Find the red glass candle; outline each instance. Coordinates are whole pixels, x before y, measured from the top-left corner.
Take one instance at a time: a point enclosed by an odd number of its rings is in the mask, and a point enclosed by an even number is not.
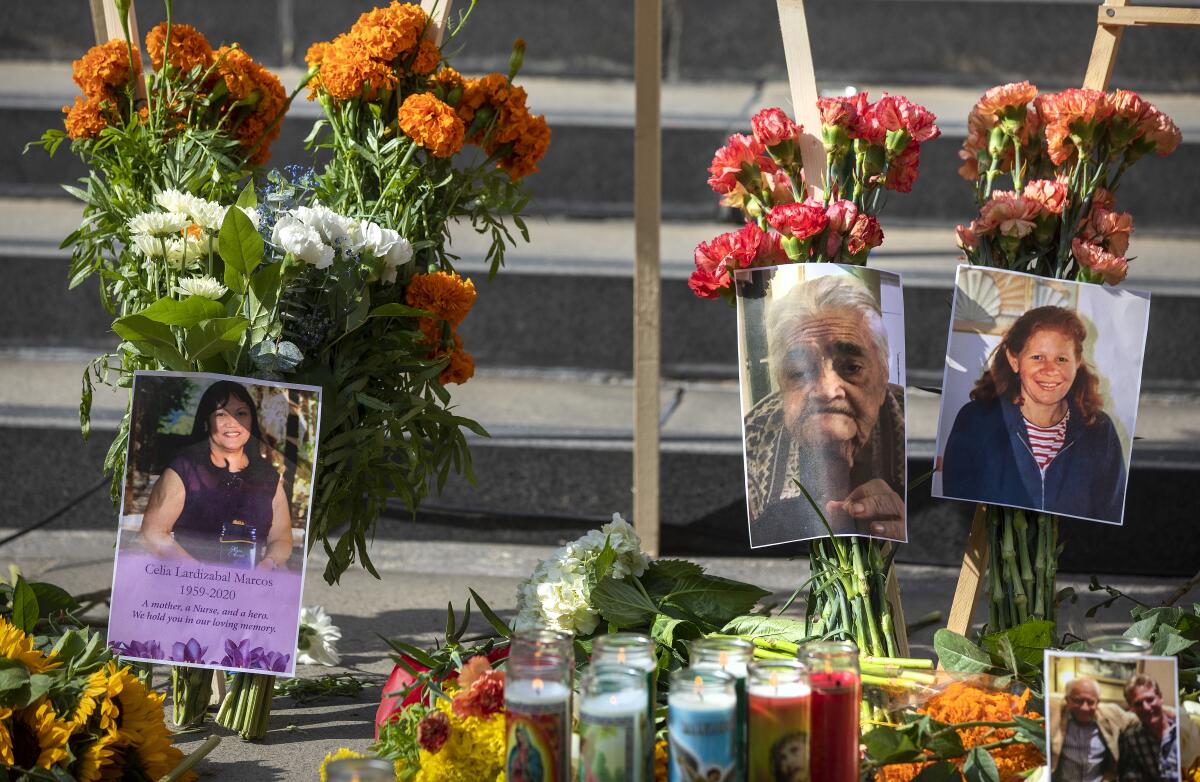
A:
[[[772,660],[753,663],[749,671],[748,704],[749,782],[809,782],[809,746],[811,694],[806,669],[800,662],[789,660]]]
[[[825,642],[807,645],[801,649],[800,656],[809,668],[812,693],[810,766],[811,782],[857,782],[859,775],[859,759],[861,684],[858,669],[858,651],[854,644],[843,642]]]

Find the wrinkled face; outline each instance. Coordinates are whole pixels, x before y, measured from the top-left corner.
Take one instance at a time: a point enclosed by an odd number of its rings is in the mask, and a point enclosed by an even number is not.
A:
[[[778,370],[785,425],[797,440],[818,445],[852,444],[856,449],[865,443],[876,422],[886,391],[885,357],[879,356],[864,315],[856,310],[845,309],[827,312],[796,322],[788,336],[788,347],[783,366]]]
[[[1082,682],[1073,686],[1065,698],[1068,709],[1073,719],[1080,723],[1089,723],[1094,722],[1099,704],[1099,696],[1098,689],[1094,683],[1088,682]]]
[[[1043,406],[1055,406],[1065,398],[1073,383],[1079,367],[1079,360],[1073,339],[1064,333],[1053,330],[1037,330],[1027,341],[1020,354],[1005,353],[1012,369],[1019,377],[1022,395],[1027,400]]]
[[[801,782],[808,778],[807,769],[807,749],[804,735],[795,735],[784,742],[776,751],[776,765],[777,773],[776,778],[781,782]]]
[[[251,437],[252,413],[250,407],[236,396],[230,396],[226,402],[209,416],[208,423],[209,438],[212,443],[226,450],[237,450],[243,448]]]
[[[1147,725],[1161,721],[1162,717],[1162,699],[1153,686],[1135,687],[1129,698],[1129,704],[1132,710],[1143,724]]]

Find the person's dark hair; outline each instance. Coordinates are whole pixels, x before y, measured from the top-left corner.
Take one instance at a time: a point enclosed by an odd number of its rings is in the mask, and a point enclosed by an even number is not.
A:
[[[1004,396],[1015,402],[1020,393],[1019,379],[1007,360],[1006,353],[1019,354],[1033,335],[1040,330],[1055,331],[1068,337],[1073,341],[1079,366],[1074,382],[1068,394],[1081,415],[1085,425],[1094,425],[1103,409],[1103,399],[1099,390],[1099,379],[1084,360],[1083,353],[1087,330],[1081,319],[1072,310],[1055,306],[1042,306],[1027,311],[1012,325],[993,353],[988,368],[977,382],[970,395],[971,400],[989,401]]]
[[[249,469],[254,470],[264,467],[274,469],[270,458],[263,450],[271,446],[264,437],[259,424],[257,404],[247,389],[242,385],[234,381],[220,380],[208,387],[202,395],[197,405],[191,435],[192,443],[199,443],[208,439],[208,419],[214,412],[225,407],[231,399],[236,398],[246,404],[251,412],[251,436],[245,448],[249,461]]]
[[[1138,674],[1130,678],[1124,686],[1124,694],[1127,702],[1131,702],[1133,693],[1136,689],[1143,688],[1152,687],[1157,695],[1161,698],[1162,692],[1157,681],[1150,677],[1142,674]]]
[[[788,744],[798,740],[803,742],[805,738],[804,734],[799,732],[794,732],[783,735],[772,744],[770,751],[771,771],[772,778],[780,782],[788,782],[783,775],[782,762],[782,751]]]

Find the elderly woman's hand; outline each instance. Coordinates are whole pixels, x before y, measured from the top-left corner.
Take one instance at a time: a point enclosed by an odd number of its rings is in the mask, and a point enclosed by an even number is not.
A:
[[[825,508],[830,512],[840,511],[859,522],[867,522],[870,534],[886,538],[901,539],[905,538],[905,502],[884,480],[875,478],[857,487],[842,501],[830,501]]]

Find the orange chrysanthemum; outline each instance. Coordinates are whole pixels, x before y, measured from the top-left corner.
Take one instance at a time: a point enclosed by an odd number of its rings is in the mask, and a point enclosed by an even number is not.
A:
[[[450,157],[461,149],[464,140],[465,128],[463,121],[456,115],[455,110],[429,92],[407,96],[399,110],[399,126],[403,132],[436,157]]]
[[[1037,713],[1025,712],[1031,693],[1027,689],[1020,697],[1004,692],[985,689],[962,682],[955,682],[934,698],[919,712],[945,723],[980,721],[1004,722],[1012,720],[1014,716],[1038,717]],[[1044,764],[1045,757],[1031,744],[1015,743],[987,751],[996,763],[1002,780]],[[981,726],[956,731],[966,749],[1012,737],[1015,732],[1009,729],[997,729]],[[923,763],[885,765],[877,774],[878,782],[910,782],[929,764]]]
[[[170,51],[168,57],[171,66],[184,73],[188,73],[198,65],[202,70],[209,68],[213,62],[214,52],[206,37],[193,26],[186,24],[171,24]],[[146,48],[155,71],[163,68],[167,26],[166,22],[162,22],[149,31],[145,40]]]
[[[133,65],[132,74],[129,64],[129,50],[124,40],[115,39],[93,47],[81,58],[72,63],[73,79],[87,98],[99,100],[110,96],[114,88],[125,85],[131,78],[133,74],[140,73],[141,67],[140,56],[137,48],[133,50]]]
[[[108,124],[101,100],[91,98],[87,99],[77,96],[73,107],[63,106],[62,111],[67,114],[64,123],[68,135],[70,139],[95,138]]]
[[[409,284],[405,296],[406,302],[409,306],[432,312],[437,318],[449,322],[451,326],[458,326],[470,311],[476,299],[476,288],[469,278],[464,279],[454,272],[436,272],[416,275]]]

